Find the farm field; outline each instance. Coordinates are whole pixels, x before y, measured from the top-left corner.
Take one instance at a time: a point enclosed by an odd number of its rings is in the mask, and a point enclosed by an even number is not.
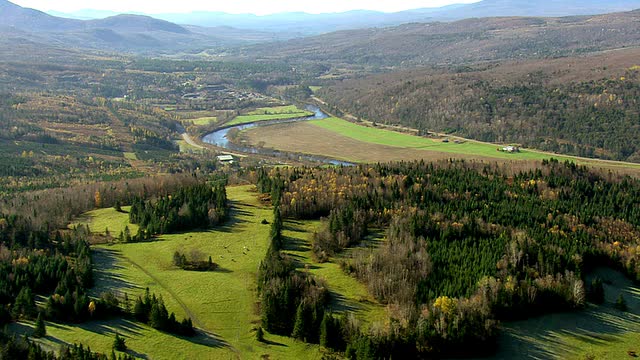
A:
[[[309,116],[313,115],[313,113],[308,111],[299,109],[293,105],[284,106],[260,108],[248,113],[249,114],[238,116],[225,125],[236,125],[261,121],[291,119]]]
[[[201,118],[197,118],[188,120],[186,121],[190,121],[193,125],[203,126],[208,125],[212,123],[216,123],[217,121],[217,117],[199,117]]]
[[[290,338],[266,334],[267,345],[257,342],[253,330],[259,321],[255,306],[256,298],[255,287],[256,273],[260,262],[266,253],[270,226],[261,224],[262,219],[272,220],[272,209],[258,202],[253,186],[228,187],[228,195],[232,205],[232,219],[225,225],[214,230],[165,235],[153,242],[96,246],[94,252],[97,280],[92,293],[98,295],[104,291],[126,292],[131,300],[142,294],[147,286],[151,292],[162,296],[169,311],[175,312],[178,319],[188,316],[192,318],[194,326],[205,331],[194,338],[179,338],[159,332],[145,325],[125,320],[89,323],[79,326],[47,324],[48,337],[42,342],[50,348],[57,349],[59,343],[81,342],[100,352],[110,351],[115,331],[125,337],[133,355],[145,354],[154,359],[194,358],[205,359],[252,359],[267,355],[274,359],[320,359],[320,347],[295,341]],[[310,266],[312,273],[325,279],[332,294],[335,312],[351,309],[366,323],[383,317],[385,309],[368,296],[365,286],[343,273],[336,262]],[[311,262],[309,237],[320,222],[287,222],[284,233],[287,240],[287,251],[298,260],[301,269]],[[103,233],[107,227],[113,235],[128,225],[128,214],[110,208],[88,212],[79,222],[87,222],[96,233]],[[176,251],[206,258],[210,256],[220,267],[216,272],[188,272],[172,266],[172,255]],[[32,324],[20,323],[17,330],[25,332]]]
[[[303,152],[357,163],[423,159],[428,160],[437,160],[453,158],[472,159],[488,161],[523,160],[536,161],[553,157],[562,160],[571,160],[581,164],[610,169],[637,175],[640,171],[640,164],[594,160],[547,153],[526,149],[518,153],[508,153],[495,150],[501,145],[464,140],[457,144],[452,139],[447,144],[441,140],[420,137],[388,130],[362,126],[337,118],[329,118],[301,123],[276,125],[245,130],[243,133],[252,144],[264,141],[264,147],[293,152]]]

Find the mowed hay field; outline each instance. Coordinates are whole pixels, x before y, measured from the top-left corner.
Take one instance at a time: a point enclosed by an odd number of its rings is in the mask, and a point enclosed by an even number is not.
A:
[[[142,294],[147,286],[151,292],[162,296],[169,311],[175,313],[178,319],[188,316],[192,318],[194,326],[201,330],[196,338],[181,338],[159,332],[142,324],[120,319],[78,325],[47,324],[48,337],[42,342],[53,350],[61,343],[85,343],[95,351],[110,352],[115,332],[125,337],[132,354],[154,359],[257,359],[266,356],[271,359],[321,359],[321,347],[270,334],[265,335],[268,345],[255,341],[255,327],[260,324],[257,311],[256,278],[259,265],[267,250],[270,225],[261,223],[263,219],[272,222],[273,209],[258,202],[254,186],[228,187],[227,192],[232,205],[231,218],[224,226],[211,230],[161,236],[156,242],[94,246],[96,284],[91,295],[98,295],[104,291],[126,292],[131,300]],[[364,286],[342,272],[337,263],[311,264],[309,238],[320,222],[288,222],[284,234],[287,238],[287,250],[298,262],[302,272],[306,268],[327,281],[327,286],[334,296],[333,304],[336,312],[352,308],[365,323],[385,317],[385,309],[368,296]],[[110,209],[100,209],[87,214],[81,219],[87,221],[95,232],[108,227],[113,235],[127,225],[128,214]],[[197,253],[205,259],[209,256],[221,267],[213,272],[189,272],[173,267],[172,256],[176,250],[188,254]],[[23,323],[16,325],[27,333],[32,324]]]
[[[495,161],[536,161],[552,158],[574,161],[581,164],[615,170],[636,175],[640,174],[640,164],[595,160],[552,154],[526,149],[518,153],[509,153],[498,151],[499,145],[461,139],[459,143],[454,142],[455,138],[451,138],[449,142],[444,142],[440,139],[426,138],[398,132],[355,124],[339,118],[330,118],[290,124],[284,124],[247,129],[243,133],[252,145],[264,141],[264,147],[293,152],[301,152],[359,163],[423,159],[429,161],[453,158]]]
[[[299,109],[293,105],[286,106],[259,108],[246,114],[238,116],[225,125],[236,125],[255,122],[264,121],[275,120],[292,119],[305,117],[314,115],[310,111]]]

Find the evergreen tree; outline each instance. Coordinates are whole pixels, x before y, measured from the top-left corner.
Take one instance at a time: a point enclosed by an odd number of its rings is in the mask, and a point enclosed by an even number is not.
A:
[[[591,283],[588,294],[589,301],[590,301],[596,304],[600,304],[604,303],[605,297],[604,289],[602,280],[599,278],[594,278]]]
[[[307,327],[310,325],[308,319],[306,307],[303,303],[300,303],[297,309],[296,314],[293,331],[291,335],[294,338],[303,341],[307,342]]]
[[[265,341],[264,336],[264,332],[261,326],[259,326],[256,331],[256,340],[259,342],[263,342]]]
[[[37,338],[41,338],[45,336],[46,336],[46,329],[44,321],[42,318],[42,313],[39,313],[37,319],[35,323],[35,327],[33,332],[33,336]]]
[[[123,352],[127,350],[126,341],[122,336],[121,338],[117,332],[115,335],[115,336],[113,344],[113,350],[119,351]]]
[[[627,311],[628,309],[628,307],[625,299],[622,293],[620,293],[615,303],[616,310],[617,309],[621,311]]]

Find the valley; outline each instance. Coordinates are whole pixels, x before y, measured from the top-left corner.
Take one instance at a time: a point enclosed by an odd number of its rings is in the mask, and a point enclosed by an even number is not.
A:
[[[307,359],[330,360],[425,359],[627,359],[640,355],[640,60],[640,1],[557,1],[549,4],[511,0],[485,0],[442,7],[380,11],[385,1],[345,12],[311,13],[293,12],[257,15],[209,11],[242,4],[207,4],[211,9],[196,9],[186,0],[178,13],[165,2],[150,15],[131,2],[126,11],[96,10],[30,9],[25,2],[0,2],[0,359],[67,360],[196,359]],[[256,13],[269,1],[242,10]]]

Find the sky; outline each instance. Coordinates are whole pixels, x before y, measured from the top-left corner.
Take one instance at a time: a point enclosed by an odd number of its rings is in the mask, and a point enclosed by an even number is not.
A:
[[[220,11],[230,13],[250,13],[261,15],[283,12],[296,12],[300,11],[310,13],[343,12],[343,11],[364,9],[390,12],[429,7],[438,7],[454,3],[473,3],[479,0],[323,0],[319,1],[299,0],[185,0],[178,1],[158,0],[54,0],[9,0],[21,6],[46,11],[72,12],[85,9],[108,10],[119,12],[138,12],[150,14],[169,13],[187,13],[193,11]]]

